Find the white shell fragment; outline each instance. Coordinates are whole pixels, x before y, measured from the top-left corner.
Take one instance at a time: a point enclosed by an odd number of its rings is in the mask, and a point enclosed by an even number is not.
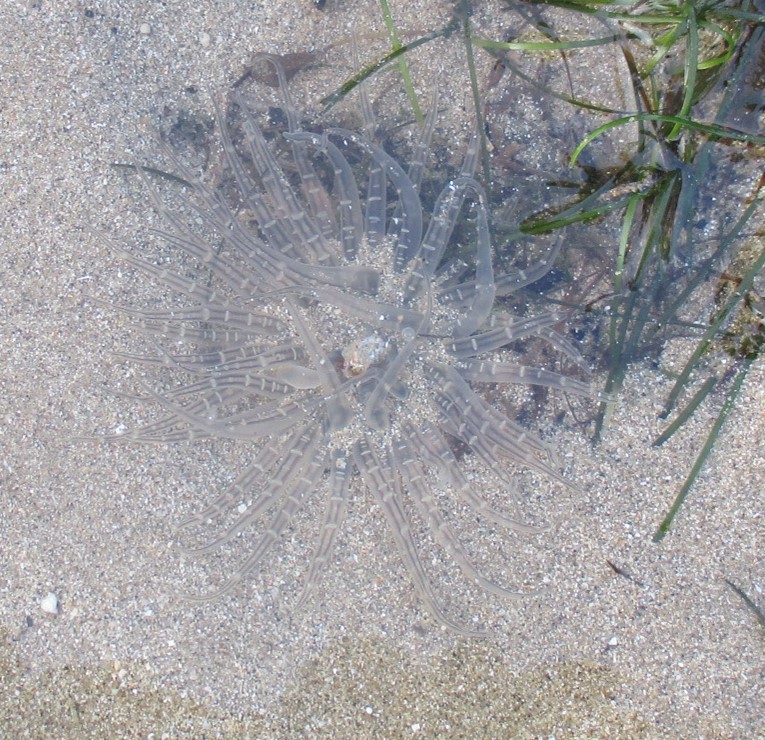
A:
[[[40,600],[40,607],[46,614],[57,615],[59,610],[59,604],[57,596],[52,592],[50,592]]]

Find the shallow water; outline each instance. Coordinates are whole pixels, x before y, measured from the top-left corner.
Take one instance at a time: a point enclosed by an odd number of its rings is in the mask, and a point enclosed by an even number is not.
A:
[[[363,49],[385,49],[383,24],[374,3],[340,9],[328,1],[324,12],[299,4],[265,5],[257,12],[238,3],[159,9],[149,2],[83,12],[78,3],[49,7],[15,2],[0,9],[4,37],[19,40],[12,52],[4,46],[0,63],[15,91],[2,110],[4,292],[0,315],[6,358],[0,374],[4,470],[1,478],[0,561],[3,583],[0,624],[7,639],[3,676],[22,693],[5,692],[0,716],[6,728],[42,737],[66,706],[66,729],[95,737],[112,728],[137,734],[214,725],[214,734],[267,731],[276,736],[306,729],[281,722],[307,694],[314,699],[311,732],[321,733],[320,717],[347,734],[460,731],[455,718],[486,719],[476,697],[489,697],[508,727],[521,725],[528,734],[582,735],[594,714],[629,737],[663,734],[734,737],[748,734],[764,712],[759,625],[723,581],[728,577],[760,602],[762,522],[754,492],[762,490],[763,387],[760,367],[754,366],[733,419],[669,538],[660,547],[649,542],[705,436],[714,410],[701,409],[680,436],[658,450],[649,445],[665,424],[656,418],[670,385],[665,373],[679,370],[694,344],[679,338],[652,364],[635,364],[628,373],[621,402],[595,450],[560,399],[538,423],[555,444],[577,491],[529,480],[528,506],[547,513],[555,528],[529,546],[476,537],[476,557],[490,559],[500,550],[547,583],[539,597],[482,608],[480,617],[491,620],[497,636],[481,644],[443,633],[421,611],[391,543],[378,539],[382,515],[358,499],[325,585],[332,603],[318,600],[294,617],[284,609],[282,581],[304,565],[305,546],[297,540],[286,543],[272,570],[261,573],[249,587],[219,603],[191,607],[174,597],[180,585],[172,547],[172,526],[214,494],[249,455],[237,444],[154,447],[109,446],[71,437],[142,421],[151,411],[109,393],[129,389],[125,366],[111,362],[109,353],[131,346],[133,332],[127,321],[92,301],[148,306],[156,289],[124,268],[90,226],[122,245],[140,250],[145,231],[160,224],[145,202],[110,162],[155,160],[154,134],[186,114],[209,118],[208,91],[226,89],[251,52],[327,48],[327,64],[296,76],[292,87],[303,111],[347,77],[351,29],[362,28]],[[439,132],[446,161],[456,163],[472,126],[461,47],[454,39],[423,47],[412,63],[417,84],[428,94],[437,67],[444,111]],[[499,188],[513,197],[518,181],[565,172],[551,144],[525,145]],[[511,704],[508,683],[524,682],[529,693],[546,672],[563,695],[580,689],[598,704],[582,703],[577,714],[551,699],[543,705],[526,695]],[[405,104],[395,72],[372,82],[371,99],[384,101],[381,122],[396,121]],[[446,22],[448,3],[409,3],[417,32]],[[483,36],[500,38],[505,16],[489,3],[473,19]],[[541,126],[530,99],[527,117],[505,135],[508,143]],[[54,618],[41,612],[40,602],[50,590],[58,596],[61,611]],[[583,227],[576,242],[598,252],[603,236]],[[159,698],[143,715],[134,711],[134,692]],[[537,183],[523,208],[533,211],[546,200]],[[448,708],[428,714],[434,692],[441,694]],[[558,141],[567,141],[567,119],[558,113]],[[491,62],[483,57],[480,78],[488,79]],[[555,412],[567,413],[562,426],[553,426]],[[420,684],[401,682],[411,674],[424,676]],[[548,194],[554,206],[567,190]],[[607,560],[635,578],[617,575]]]

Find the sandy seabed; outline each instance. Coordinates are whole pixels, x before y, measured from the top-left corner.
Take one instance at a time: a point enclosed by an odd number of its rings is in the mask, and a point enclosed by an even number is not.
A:
[[[131,402],[103,391],[120,389],[130,367],[114,363],[110,353],[130,347],[132,328],[124,317],[94,301],[135,306],[154,289],[118,263],[100,234],[128,244],[155,216],[111,162],[151,161],[154,134],[177,119],[210,120],[209,94],[228,88],[253,52],[316,51],[322,63],[295,77],[292,92],[306,109],[348,77],[354,33],[364,58],[385,52],[384,24],[377,3],[327,1],[323,11],[307,0],[292,2],[59,2],[6,0],[0,7],[0,148],[1,338],[0,389],[0,735],[24,737],[373,737],[673,737],[736,738],[765,736],[765,633],[725,579],[737,584],[763,606],[765,399],[762,363],[756,363],[718,447],[665,542],[655,546],[650,537],[674,497],[709,428],[711,413],[699,413],[678,438],[658,450],[650,445],[664,424],[657,416],[671,384],[657,368],[634,366],[604,439],[596,449],[572,423],[550,433],[576,489],[555,488],[541,497],[555,525],[538,550],[547,588],[537,597],[488,606],[493,636],[480,641],[444,633],[420,608],[376,511],[366,511],[366,496],[357,496],[324,585],[326,595],[293,616],[279,599],[285,578],[300,578],[289,542],[271,572],[219,602],[193,606],[174,597],[180,587],[171,545],[173,524],[220,488],[246,455],[232,444],[158,447],[103,444],[74,438],[130,422]],[[446,113],[439,129],[461,151],[471,124],[459,38],[423,47],[413,61],[416,83],[427,91],[437,69]],[[451,4],[434,0],[390,3],[401,28],[420,33],[447,23]],[[501,6],[476,3],[475,29],[490,38],[502,37]],[[663,369],[679,369],[689,348],[678,343],[662,360]],[[58,614],[45,614],[40,604],[50,591],[58,598]],[[488,539],[476,558],[489,558],[496,543]],[[535,547],[520,545],[519,558],[534,558]],[[479,58],[484,77],[492,62]]]

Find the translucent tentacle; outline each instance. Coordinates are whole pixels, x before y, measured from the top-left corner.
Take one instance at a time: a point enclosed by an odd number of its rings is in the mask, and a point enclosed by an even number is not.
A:
[[[446,366],[433,367],[434,374],[443,379],[443,384],[437,393],[437,401],[448,430],[462,440],[503,480],[509,480],[507,472],[502,469],[498,462],[504,459],[544,473],[554,479],[569,485],[568,481],[550,464],[551,449],[534,435],[507,417],[494,410],[479,397],[468,384],[453,368]]]
[[[418,440],[418,452],[424,463],[438,471],[446,484],[477,513],[489,521],[506,527],[521,534],[538,534],[546,529],[542,527],[536,527],[522,523],[518,518],[508,516],[491,507],[461,471],[459,464],[443,435],[432,424],[426,423],[420,430],[409,424],[404,427],[408,435]],[[513,509],[518,508],[514,497],[510,491],[508,503]]]
[[[270,485],[280,484],[283,489],[280,496],[281,500],[264,534],[258,541],[254,550],[231,577],[218,589],[211,593],[200,595],[184,595],[185,600],[203,602],[217,599],[230,592],[250,573],[254,570],[261,560],[280,539],[284,530],[294,516],[315,492],[323,474],[325,454],[318,440],[302,449],[297,449],[289,453],[284,465],[280,467],[279,473],[285,472],[285,481],[289,477],[289,485],[278,479]],[[262,515],[262,511],[250,515],[249,509],[242,517],[227,533],[203,550],[208,551],[217,547],[229,540],[243,527]],[[282,467],[290,467],[295,458],[301,461],[299,471],[282,471]]]
[[[435,539],[457,565],[465,577],[490,593],[504,597],[516,599],[522,598],[525,594],[502,587],[487,578],[476,568],[454,530],[445,520],[436,503],[430,486],[427,481],[424,469],[409,441],[401,438],[393,441],[393,461],[399,473],[406,482],[406,488],[414,501],[420,515],[428,524]]]
[[[303,588],[294,606],[294,611],[300,609],[311,597],[318,587],[323,574],[332,552],[336,538],[344,521],[347,508],[350,479],[349,461],[345,450],[335,450],[332,454],[329,488],[329,496],[322,525]]]
[[[401,494],[398,476],[387,453],[380,457],[374,450],[365,434],[354,446],[353,455],[356,466],[361,473],[371,493],[375,496],[383,511],[402,558],[421,600],[437,621],[458,633],[467,636],[478,636],[486,633],[468,628],[454,621],[443,610],[433,589],[428,576],[420,560],[401,500]]]
[[[513,318],[502,322],[500,326],[481,333],[450,341],[446,345],[447,350],[457,359],[462,359],[478,356],[498,349],[514,341],[538,334],[541,330],[550,327],[566,318],[568,314],[561,312],[551,312],[527,318]]]
[[[335,183],[338,193],[338,209],[340,221],[340,238],[343,245],[343,254],[348,261],[356,259],[358,248],[362,241],[364,222],[358,189],[354,175],[347,160],[336,145],[329,140],[326,134],[322,136],[307,132],[298,132],[283,135],[288,141],[308,141],[318,147],[321,152],[325,153],[333,168]]]
[[[482,326],[488,317],[494,304],[495,296],[495,290],[491,251],[491,245],[488,220],[488,209],[485,193],[478,183],[470,178],[460,178],[455,184],[471,188],[478,196],[477,220],[476,273],[474,295],[467,312],[456,321],[452,333],[454,337],[464,337],[474,333]]]
[[[613,399],[607,394],[603,393],[590,384],[568,376],[540,368],[532,367],[510,362],[495,362],[476,360],[467,360],[455,366],[464,379],[474,382],[487,382],[525,384],[544,386],[556,389],[570,394],[607,401]]]
[[[328,130],[328,134],[340,136],[368,152],[372,159],[370,171],[370,190],[367,203],[367,218],[365,229],[371,244],[377,244],[386,234],[386,183],[389,178],[398,196],[399,208],[395,232],[406,250],[413,249],[420,243],[423,226],[422,208],[418,194],[402,167],[380,146],[348,130],[337,128]]]

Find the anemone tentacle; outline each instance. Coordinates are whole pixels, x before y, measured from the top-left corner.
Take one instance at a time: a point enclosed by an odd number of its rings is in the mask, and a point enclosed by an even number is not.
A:
[[[233,93],[228,109],[214,101],[228,191],[201,179],[168,150],[182,192],[176,192],[171,206],[143,168],[134,168],[167,228],[153,232],[185,258],[183,271],[115,249],[128,264],[187,300],[183,307],[168,309],[121,309],[160,347],[155,354],[121,354],[124,359],[171,374],[176,384],[161,392],[144,385],[142,398],[155,400],[164,414],[123,436],[125,440],[152,443],[221,438],[253,442],[252,462],[220,496],[178,525],[179,537],[233,517],[220,534],[183,546],[185,553],[203,557],[233,543],[249,552],[219,589],[191,598],[202,601],[228,594],[276,548],[293,518],[314,495],[324,496],[324,513],[296,606],[302,607],[318,592],[359,478],[382,510],[391,536],[423,604],[439,623],[462,634],[478,634],[445,608],[420,552],[413,517],[469,583],[494,596],[516,598],[520,595],[482,572],[441,507],[439,495],[466,506],[484,521],[527,536],[543,530],[522,521],[508,462],[566,483],[547,444],[483,398],[478,385],[538,384],[574,394],[603,398],[588,383],[549,369],[525,366],[510,345],[536,337],[576,363],[581,360],[575,347],[557,331],[570,312],[560,310],[529,317],[510,317],[498,310],[497,299],[545,275],[561,244],[544,260],[516,273],[496,271],[487,195],[474,177],[478,156],[477,136],[470,139],[459,175],[445,185],[427,218],[419,193],[436,119],[435,98],[407,169],[366,134],[333,127],[321,133],[301,130],[277,59],[264,57],[277,71],[287,116],[289,165],[267,139],[241,93]],[[468,479],[452,447],[460,441],[508,496],[499,509]],[[467,201],[473,204],[475,239],[469,267],[444,260]],[[350,161],[352,151],[368,163],[365,199]],[[368,132],[373,130],[370,107],[361,102]],[[189,278],[187,262],[195,263],[202,272]],[[261,529],[251,542],[252,527]]]

